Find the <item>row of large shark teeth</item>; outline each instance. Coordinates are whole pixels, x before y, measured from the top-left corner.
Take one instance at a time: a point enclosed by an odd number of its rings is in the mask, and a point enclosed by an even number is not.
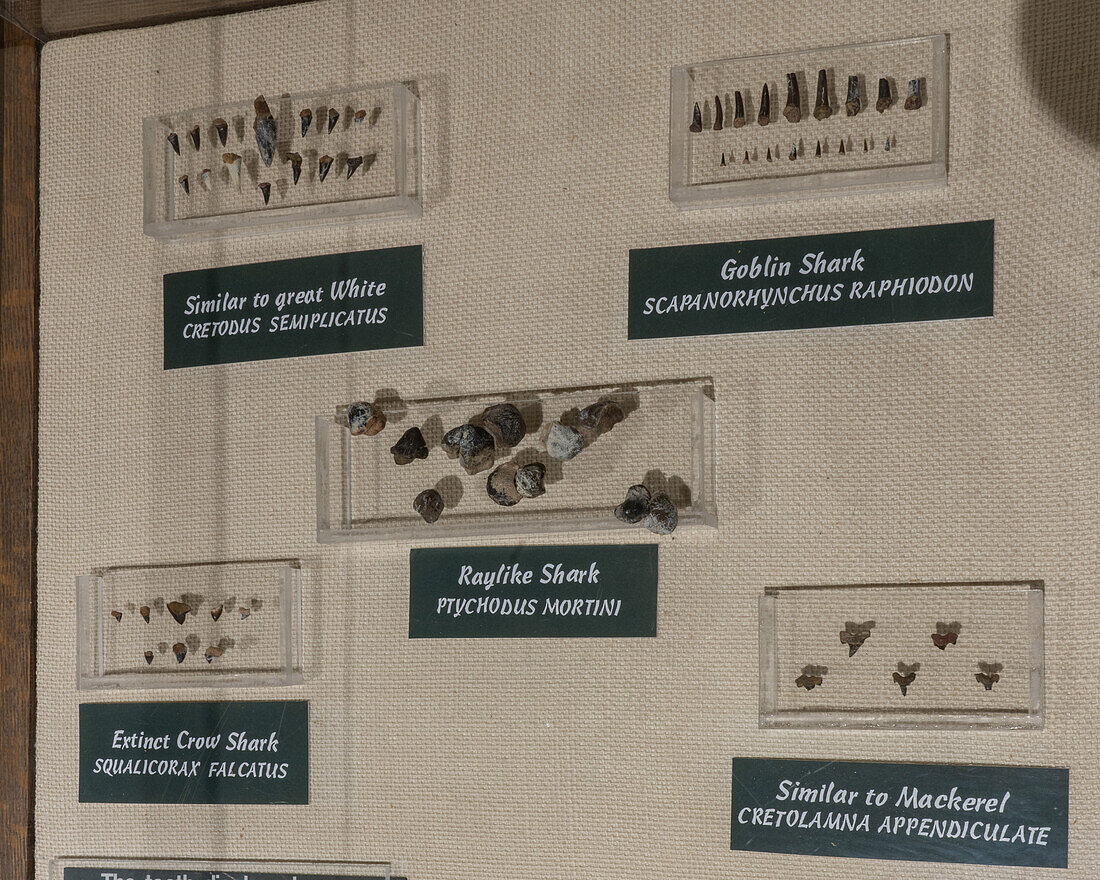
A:
[[[802,117],[800,92],[797,73],[787,73],[787,102],[782,115],[791,123],[799,123]],[[829,99],[826,69],[821,69],[818,74],[816,99],[813,115],[815,119],[822,121],[833,115],[833,109]],[[857,115],[863,108],[859,77],[853,74],[848,77],[845,110],[848,117]],[[888,78],[880,77],[878,84],[878,98],[874,107],[880,113],[884,113],[895,101]],[[903,105],[905,110],[916,110],[923,106],[921,80],[917,78],[909,81],[907,96]],[[769,86],[766,82],[762,89],[757,120],[759,125],[765,126],[772,122]],[[746,123],[744,100],[740,91],[736,91],[734,97],[734,110],[733,127],[743,127]],[[721,131],[725,126],[725,114],[721,97],[715,94],[713,131]],[[696,101],[689,130],[696,134],[704,129],[700,104]]]
[[[228,169],[231,181],[241,190],[241,177],[242,157],[235,153],[224,153],[223,162]],[[372,153],[365,156],[349,156],[346,161],[346,179],[350,179],[365,162],[367,171],[372,166],[377,154]],[[297,152],[287,154],[286,160],[291,166],[292,176],[295,186],[299,181],[302,169],[302,156]],[[318,180],[323,183],[331,170],[335,160],[333,156],[325,155],[318,158]],[[213,182],[211,169],[203,169],[199,177],[203,189],[211,190]],[[177,181],[185,194],[190,194],[191,189],[190,176],[185,174],[178,177]],[[256,185],[263,195],[265,205],[269,202],[271,187],[270,182],[261,182]]]

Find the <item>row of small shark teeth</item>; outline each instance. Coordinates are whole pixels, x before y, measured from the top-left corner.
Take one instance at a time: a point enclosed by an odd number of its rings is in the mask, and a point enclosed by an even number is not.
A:
[[[188,614],[194,611],[189,604],[179,601],[166,602],[166,607],[173,618],[182,626]],[[139,609],[139,614],[146,623],[150,623],[150,606],[142,605]],[[239,606],[238,611],[241,619],[248,619],[253,611],[252,607]],[[224,612],[224,604],[210,611],[211,616],[214,621],[218,621]],[[111,616],[115,618],[117,622],[121,622],[124,616],[123,611],[116,609],[110,612]]]
[[[819,667],[810,665],[804,668],[801,674],[795,680],[796,687],[804,688],[809,691],[823,684],[824,678],[828,671],[826,667]],[[999,672],[1003,669],[1003,665],[998,663],[986,663],[978,662],[979,672],[973,675],[978,683],[982,684],[986,691],[992,690],[994,684],[1001,680]],[[898,663],[899,671],[892,672],[892,680],[899,686],[902,696],[906,695],[908,687],[914,683],[920,665],[907,666],[902,663]]]
[[[177,642],[172,647],[172,651],[178,664],[182,664],[188,653],[187,646],[181,642]],[[214,659],[221,657],[225,652],[225,648],[218,646],[209,646],[204,653],[207,663],[212,663]],[[154,651],[147,649],[144,653],[144,658],[147,664],[152,664],[155,657]]]
[[[840,138],[839,147],[837,151],[837,155],[853,154],[857,152],[853,145],[852,138]],[[788,156],[789,160],[793,161],[800,157],[806,155],[805,149],[799,147],[799,142],[792,142]],[[897,149],[897,136],[887,136],[883,148],[888,152]],[[752,161],[760,161],[758,148],[751,159],[749,151],[745,149],[742,164],[748,164]],[[874,151],[873,139],[864,138],[863,145],[863,152]],[[721,155],[720,166],[726,166],[732,164],[734,159],[731,151],[729,163],[724,150]],[[823,157],[822,141],[818,139],[815,151],[815,157]],[[769,144],[766,150],[766,161],[773,161],[772,149]],[[778,159],[780,155],[780,146],[776,145],[774,159]],[[825,152],[828,152],[828,143],[826,138]]]
[[[222,147],[227,146],[228,134],[228,122],[223,118],[218,117],[211,124]],[[201,135],[202,127],[196,123],[187,133],[188,138],[195,151],[199,151],[201,147]],[[301,127],[301,136],[305,136],[310,126],[313,116],[312,111],[308,108],[300,111]],[[341,114],[334,108],[329,108],[327,133],[332,133]],[[166,137],[176,154],[181,155],[179,135],[174,131],[170,131]],[[355,127],[360,125],[367,119],[368,113],[364,108],[355,112],[352,117]],[[375,124],[381,112],[381,107],[375,107],[371,117],[371,125]]]
[[[366,171],[372,166],[377,154],[373,153],[364,156],[348,156],[346,164],[346,179],[350,179],[364,162],[369,160]],[[242,157],[234,153],[224,153],[223,162],[230,171],[231,178],[236,182],[239,190],[242,161]],[[293,182],[297,186],[302,171],[302,156],[298,153],[288,153],[285,161],[291,165]],[[330,171],[335,160],[333,156],[325,155],[318,158],[318,180],[323,183]],[[203,169],[200,175],[201,185],[208,190],[212,190],[212,169]],[[271,184],[265,181],[257,184],[257,188],[261,191],[265,205],[270,202]],[[178,177],[178,182],[185,194],[190,195],[190,180],[187,174]]]
[[[787,102],[782,115],[791,123],[799,123],[802,118],[801,102],[797,74],[787,73]],[[833,110],[829,100],[826,72],[823,68],[818,75],[816,103],[813,114],[820,122],[832,116]],[[848,76],[848,87],[845,105],[846,115],[850,117],[858,114],[863,106],[858,76]],[[906,110],[918,110],[924,103],[921,91],[921,79],[909,79],[908,93],[903,105]],[[889,80],[883,76],[879,81],[876,108],[879,113],[885,112],[895,101],[892,95]],[[771,112],[769,86],[766,82],[762,88],[759,113],[757,119],[759,125],[766,126],[771,122]],[[735,91],[735,105],[733,127],[740,127],[746,124],[744,103],[741,91]],[[724,111],[721,97],[715,94],[715,112],[712,130],[721,131],[724,127]],[[692,119],[688,130],[695,133],[703,131],[703,122],[699,101],[694,106]]]

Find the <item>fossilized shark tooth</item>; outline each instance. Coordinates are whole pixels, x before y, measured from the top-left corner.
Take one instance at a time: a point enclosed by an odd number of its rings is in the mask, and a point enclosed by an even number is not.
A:
[[[506,463],[495,468],[487,479],[486,490],[489,497],[496,504],[507,507],[516,505],[523,498],[516,485],[516,477],[518,470],[514,464]]]
[[[487,468],[493,463],[495,456],[495,446],[492,434],[483,427],[471,424],[464,424],[448,431],[443,438],[442,447],[450,459],[457,457],[467,474],[473,475]]]
[[[189,136],[195,150],[197,151],[200,149],[201,137],[201,130],[200,126],[196,124],[189,132]]]
[[[820,121],[830,117],[833,111],[829,101],[826,69],[821,69],[818,74],[817,85],[816,100],[813,116]]]
[[[862,108],[862,104],[859,85],[859,79],[857,75],[850,75],[848,78],[847,92],[845,105],[846,115],[850,117],[858,114]]]
[[[651,493],[643,484],[637,484],[628,488],[625,500],[615,508],[615,517],[624,522],[634,524],[642,521],[649,512]]]
[[[178,663],[182,663],[187,654],[187,648],[185,644],[181,642],[177,642],[172,647],[172,651]]]
[[[366,118],[368,112],[364,109],[359,109],[361,110],[356,111],[353,117],[354,123],[357,126],[361,125]]]
[[[719,131],[723,130],[724,122],[724,110],[720,95],[715,95],[715,114],[713,126],[713,131]]]
[[[328,111],[328,126],[327,130],[329,134],[334,130],[340,115],[339,111],[335,107],[330,107]]]
[[[923,104],[921,90],[920,79],[911,79],[908,84],[908,93],[903,106],[905,110],[918,110]]]
[[[741,91],[735,91],[734,99],[735,101],[735,108],[734,117],[732,125],[736,128],[743,127],[746,123],[745,108]]]
[[[798,81],[796,73],[792,72],[787,74],[787,100],[783,115],[790,123],[798,123],[801,119],[801,113],[800,94]]]
[[[213,662],[214,659],[221,657],[224,653],[224,648],[217,646],[211,646],[206,649],[204,656],[208,664]]]
[[[327,176],[333,164],[333,156],[325,155],[320,158],[318,164],[318,177],[321,182],[323,182]]]
[[[258,187],[263,197],[264,203],[265,205],[269,204],[271,190],[271,186],[270,182],[260,182]]]
[[[420,492],[413,501],[413,508],[427,523],[432,524],[438,520],[444,509],[444,504],[441,494],[433,488]]]
[[[547,453],[553,458],[563,461],[569,460],[577,456],[584,448],[584,440],[582,434],[574,428],[565,425],[560,422],[554,422],[550,427],[546,435],[544,443]]]
[[[178,183],[185,193],[185,194],[189,194],[190,190],[189,181],[188,175],[183,175],[178,178]]]
[[[205,190],[212,190],[212,174],[211,169],[207,168],[201,171],[200,177],[200,181]]]
[[[655,492],[651,497],[649,509],[644,521],[645,528],[656,534],[671,534],[676,528],[678,524],[678,513],[675,506],[669,497],[664,492]]]
[[[154,652],[150,650],[146,650],[144,653],[144,657],[147,663],[148,664],[152,664],[154,657]]]
[[[167,603],[167,609],[175,621],[182,626],[184,624],[187,614],[192,611],[191,605],[183,602],[173,601]]]
[[[365,401],[360,401],[350,405],[347,410],[347,416],[351,434],[357,436],[363,435],[372,436],[383,430],[386,424],[386,418],[381,409]]]
[[[217,136],[223,148],[227,144],[228,129],[228,125],[225,119],[219,117],[213,120],[213,125]]]
[[[876,110],[881,114],[892,105],[893,100],[888,79],[884,77],[879,79],[878,90],[878,97],[876,103]]]
[[[254,103],[256,118],[253,124],[256,142],[261,160],[268,166],[272,164],[276,142],[277,132],[276,122],[265,99],[262,95],[256,98]]]
[[[240,191],[241,185],[241,168],[242,164],[241,155],[231,153],[224,153],[222,157],[224,163],[228,168],[231,180]]]
[[[293,182],[296,186],[300,178],[302,167],[302,158],[299,152],[287,153],[286,160],[291,165]]]
[[[150,623],[150,611],[149,606],[144,605],[139,608],[139,613],[146,623]]]
[[[313,116],[311,109],[305,108],[300,111],[301,129],[301,136],[304,137],[307,133],[311,124]]]
[[[769,87],[766,82],[763,86],[760,101],[760,107],[757,120],[760,126],[767,126],[770,122],[770,100]]]
[[[546,471],[545,465],[539,462],[533,462],[519,468],[515,475],[514,482],[517,490],[524,498],[534,498],[542,495],[546,492],[544,482]]]
[[[693,112],[692,121],[689,126],[689,132],[698,133],[702,131],[702,118],[700,106],[698,102],[695,102]]]
[[[390,449],[396,465],[400,466],[408,464],[415,460],[428,458],[429,452],[424,436],[419,427],[414,426],[407,430]]]
[[[488,430],[497,445],[510,448],[518,445],[526,434],[527,428],[522,415],[516,406],[510,403],[502,403],[489,406],[473,421]]]
[[[175,152],[177,156],[181,155],[178,135],[174,132],[170,132],[167,136],[167,140]]]
[[[363,158],[361,155],[356,157],[348,157],[346,165],[346,179],[350,179],[358,168],[363,164]]]

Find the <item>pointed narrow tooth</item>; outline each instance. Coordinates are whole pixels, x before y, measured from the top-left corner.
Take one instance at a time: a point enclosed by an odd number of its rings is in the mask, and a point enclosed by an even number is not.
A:
[[[265,205],[269,204],[271,189],[271,184],[268,182],[260,182],[258,187],[263,197],[264,203]]]
[[[154,652],[150,650],[146,650],[144,653],[144,657],[147,664],[152,664],[154,657]]]
[[[193,146],[196,151],[200,150],[201,136],[201,130],[199,125],[195,125],[189,132],[189,137]]]
[[[797,143],[792,142],[788,157],[790,161],[794,161],[798,157]]]
[[[721,156],[720,165],[724,167],[725,166],[727,165],[725,152],[722,152]]]
[[[772,156],[770,146],[767,148],[766,159],[769,162],[773,161],[772,160]]]
[[[698,133],[702,131],[702,117],[699,103],[695,102],[693,111],[692,120],[689,126],[689,132]]]
[[[174,132],[170,132],[167,136],[167,139],[177,156],[181,155],[178,135]]]
[[[749,152],[746,150],[744,154],[743,163],[741,164],[748,164],[750,163]]]
[[[330,107],[328,113],[328,133],[331,133],[337,124],[340,115],[336,108]]]
[[[228,125],[225,119],[219,117],[212,121],[217,136],[223,148],[227,144]]]
[[[786,119],[792,123],[798,123],[801,118],[800,91],[796,73],[791,72],[787,74],[787,102],[783,114]]]
[[[363,158],[361,157],[349,157],[347,161],[347,169],[346,176],[349,180],[363,162]]]
[[[846,151],[844,138],[841,138],[838,150],[838,154],[843,155]]]
[[[735,108],[733,124],[735,128],[743,127],[746,123],[745,108],[741,91],[735,91]]]
[[[207,168],[202,170],[200,177],[200,182],[204,189],[208,190],[212,190],[212,174],[211,169]]]
[[[223,163],[228,167],[232,183],[236,184],[239,191],[241,187],[241,156],[234,153],[223,153]]]
[[[893,100],[888,79],[884,77],[879,79],[878,90],[878,98],[876,104],[876,110],[881,114],[892,105]]]
[[[183,175],[178,178],[178,182],[185,194],[189,194],[190,190],[189,185],[189,180],[188,175]]]
[[[367,112],[364,108],[356,111],[353,118],[356,126],[362,125],[367,116]]]
[[[150,619],[150,611],[149,606],[144,605],[139,608],[139,613],[146,623],[149,623]]]
[[[826,69],[821,69],[818,74],[816,98],[814,113],[814,117],[820,121],[830,117],[833,111],[829,101]]]
[[[846,115],[850,117],[858,114],[862,108],[858,76],[854,75],[849,75],[848,80],[847,93],[845,107],[846,111]]]
[[[333,163],[333,156],[325,155],[320,158],[318,164],[318,173],[319,181],[323,182],[327,176]]]
[[[757,121],[760,126],[767,126],[770,122],[770,102],[769,87],[766,82],[763,86],[760,102],[760,107]]]
[[[815,156],[819,158],[822,154],[822,149],[821,142],[822,141],[818,140],[816,145]]]
[[[253,125],[255,137],[261,160],[269,167],[272,163],[277,135],[277,126],[274,118],[263,95],[259,95],[255,100],[254,105],[256,116]]]
[[[302,158],[300,154],[296,152],[286,154],[286,160],[291,164],[292,172],[293,182],[296,186],[301,175],[302,163]]]
[[[713,131],[719,131],[723,130],[724,118],[724,110],[720,95],[715,95],[715,116],[713,126]]]
[[[211,609],[211,614],[212,620],[216,622],[221,616],[223,612],[224,605],[220,605],[215,609]]]
[[[301,130],[301,136],[304,137],[307,133],[310,127],[312,120],[312,111],[308,108],[300,110]]]

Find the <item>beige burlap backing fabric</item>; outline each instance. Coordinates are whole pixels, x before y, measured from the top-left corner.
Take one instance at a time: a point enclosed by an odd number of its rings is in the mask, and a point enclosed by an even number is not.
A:
[[[1045,765],[1071,768],[1071,869],[1061,876],[1090,879],[1100,873],[1096,573],[1097,124],[1085,61],[1096,61],[1085,4],[840,2],[833,3],[429,3],[314,2],[274,11],[53,42],[44,49],[42,107],[41,429],[37,878],[58,854],[387,859],[414,880],[513,878],[762,877],[1034,877],[1043,871],[730,853],[730,758],[735,755]],[[408,641],[408,545],[319,546],[314,539],[313,414],[389,386],[411,396],[709,375],[716,379],[720,530],[683,531],[661,544],[659,637],[652,640]],[[73,578],[94,566],[299,555],[309,567],[305,603],[307,685],[281,692],[186,691],[171,698],[303,697],[311,701],[312,774],[309,807],[78,805]],[[1047,725],[1041,732],[790,732],[757,730],[756,598],[770,585],[1042,578],[1047,582]],[[690,61],[938,32],[951,35],[950,185],[945,189],[680,213],[667,196],[669,68]],[[159,243],[141,234],[141,118],[166,110],[390,79],[415,80],[424,99],[424,218],[187,246]],[[632,247],[803,234],[987,218],[996,219],[996,316],[991,319],[629,343],[626,338],[627,250]],[[414,243],[425,246],[425,347],[163,372],[160,276],[176,270]],[[168,698],[163,692],[123,692],[106,699]],[[564,541],[637,540],[587,532]],[[1046,100],[1035,70],[1058,86]]]

